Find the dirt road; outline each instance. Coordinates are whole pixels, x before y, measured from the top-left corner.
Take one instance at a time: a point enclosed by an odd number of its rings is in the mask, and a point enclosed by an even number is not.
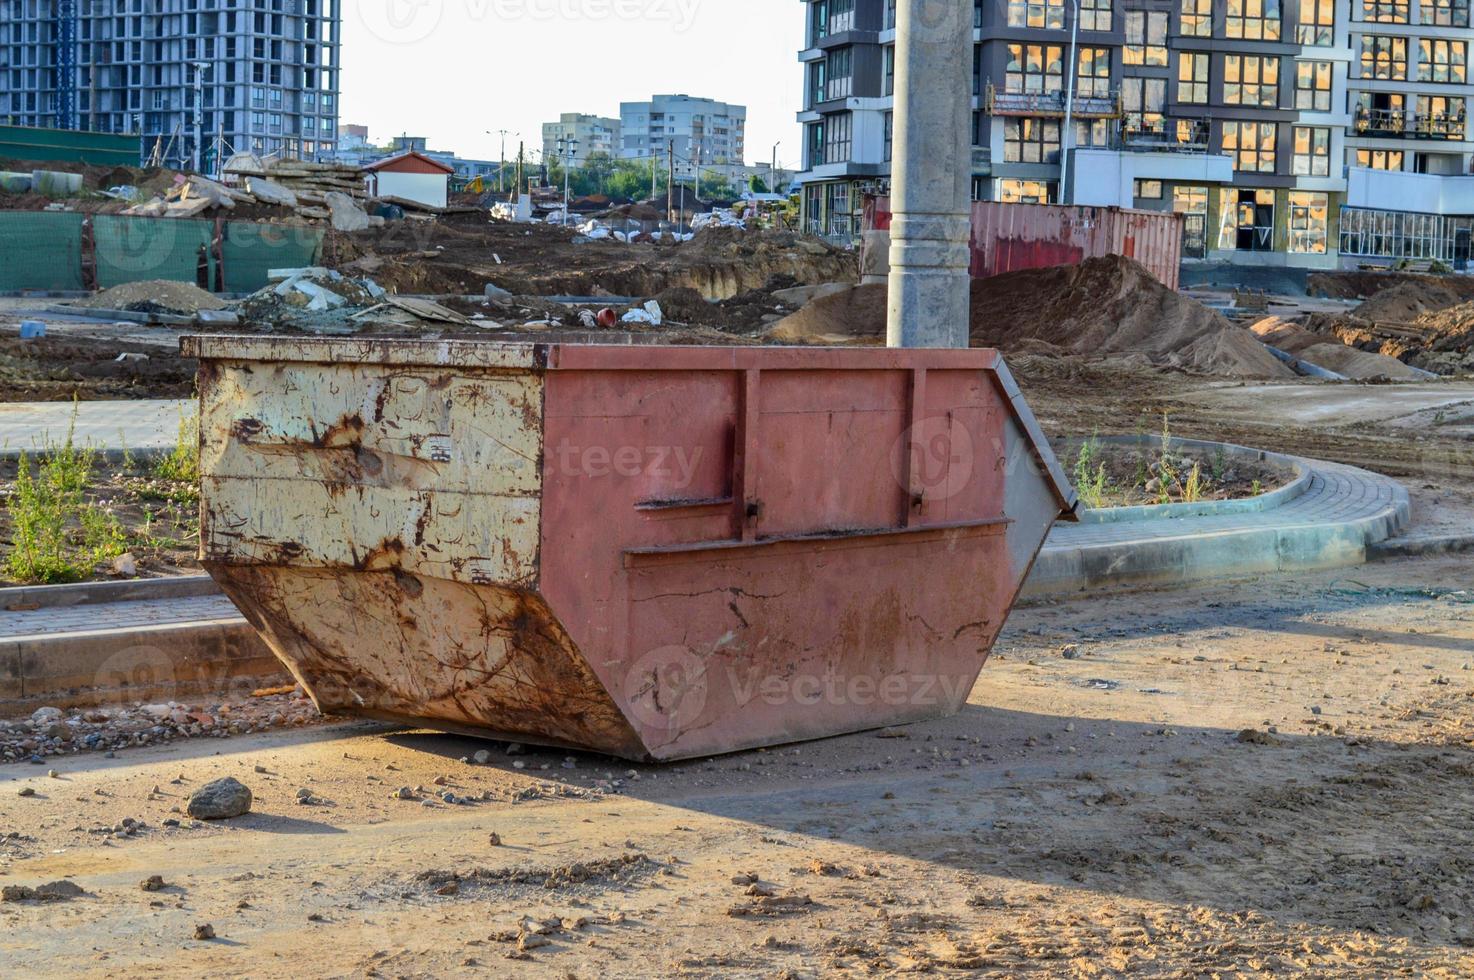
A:
[[[535,976],[822,976],[965,970],[1037,976],[1286,974],[1470,976],[1474,966],[1474,609],[1467,558],[1446,558],[1184,592],[1032,605],[1019,610],[963,713],[949,721],[661,768],[444,736],[346,724],[73,758],[51,779],[40,765],[0,768],[0,833],[0,885],[31,885],[70,877],[85,893],[68,901],[0,903],[0,972],[10,975],[436,976],[517,972]],[[195,787],[229,774],[252,786],[257,800],[249,817],[198,826],[176,811]],[[146,824],[135,834],[102,832],[130,816]],[[441,791],[476,802],[440,803]],[[487,764],[459,761],[489,749]],[[217,939],[192,938],[208,922]],[[159,874],[162,891],[139,888]]]

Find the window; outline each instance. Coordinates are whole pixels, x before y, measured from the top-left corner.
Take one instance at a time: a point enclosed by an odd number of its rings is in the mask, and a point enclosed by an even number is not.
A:
[[[1437,138],[1462,139],[1465,131],[1465,103],[1463,98],[1419,95],[1417,99],[1417,112],[1416,125],[1419,134]]]
[[[1125,16],[1126,22],[1126,44],[1123,50],[1123,60],[1126,65],[1168,66],[1167,41],[1169,15],[1165,12],[1141,11],[1127,11]]]
[[[1080,30],[1087,31],[1109,32],[1112,28],[1112,0],[1082,0],[1080,8]]]
[[[1111,81],[1110,77],[1111,57],[1110,49],[1085,47],[1080,49],[1077,82],[1077,95],[1082,98],[1109,98],[1111,93]]]
[[[1379,150],[1357,149],[1356,154],[1356,165],[1360,167],[1381,170],[1401,171],[1404,166],[1404,152],[1399,150]]]
[[[997,184],[997,200],[1006,203],[1028,203],[1035,204],[1048,203],[1054,199],[1054,182],[1012,179],[1000,179]]]
[[[1407,80],[1407,38],[1363,34],[1361,54],[1361,77],[1385,80]]]
[[[1273,249],[1274,231],[1275,194],[1273,190],[1224,188],[1221,197],[1219,247],[1226,250],[1255,251],[1268,251]]]
[[[1335,0],[1299,0],[1299,20],[1296,33],[1296,43],[1311,46],[1332,46],[1334,42]]]
[[[884,131],[884,155],[883,159],[888,162],[893,159],[894,113],[889,111],[884,113],[883,121]]]
[[[1327,252],[1329,201],[1329,195],[1324,193],[1291,191],[1289,197],[1288,251],[1292,253],[1323,254]]]
[[[1279,40],[1281,35],[1281,12],[1279,0],[1227,0],[1227,13],[1225,21],[1225,36],[1231,38],[1266,40]]]
[[[1231,105],[1242,105],[1274,108],[1278,103],[1278,82],[1279,60],[1273,57],[1227,55],[1224,64],[1224,102]]]
[[[1212,0],[1181,0],[1181,32],[1182,36],[1201,37],[1212,37]]]
[[[1177,213],[1190,214],[1208,214],[1208,188],[1200,186],[1190,186],[1180,185],[1173,188],[1173,211]]]
[[[1466,27],[1470,26],[1469,11],[1469,0],[1422,0],[1420,7],[1420,15],[1421,23],[1426,26]]]
[[[1124,80],[1122,91],[1122,105],[1125,115],[1125,128],[1128,132],[1147,133],[1159,133],[1165,131],[1163,114],[1166,102],[1166,79],[1129,78]]]
[[[1004,119],[1005,140],[1004,155],[1005,162],[1022,163],[1055,163],[1059,161],[1060,145],[1060,124],[1058,120],[1025,117]]]
[[[1330,111],[1332,98],[1332,77],[1333,65],[1329,62],[1296,62],[1295,105],[1296,109],[1324,112]]]
[[[837,34],[855,29],[855,0],[828,0],[827,5],[829,14],[828,19],[828,34]]]
[[[1163,181],[1155,179],[1136,179],[1133,183],[1133,196],[1138,199],[1159,200],[1163,198],[1164,194]]]
[[[1041,45],[1009,44],[1008,49],[1008,60],[1005,70],[1005,90],[1010,93],[1048,93],[1057,94],[1063,90],[1063,47],[1058,45]]]
[[[1410,22],[1410,0],[1362,0],[1363,20],[1370,22],[1406,24]]]
[[[823,162],[828,163],[837,163],[849,161],[851,157],[852,143],[852,115],[848,112],[825,117],[823,129],[825,140],[823,151]]]
[[[1008,0],[1008,27],[1025,27],[1041,29],[1064,29],[1064,0]]]
[[[1419,81],[1446,82],[1464,84],[1466,77],[1467,42],[1461,40],[1425,39],[1420,40]]]
[[[1277,141],[1277,127],[1275,123],[1252,122],[1224,122],[1223,127],[1223,151],[1234,159],[1234,170],[1241,172],[1274,173],[1276,169]]]
[[[1296,126],[1293,131],[1294,151],[1292,166],[1292,173],[1297,176],[1327,177],[1330,173],[1330,154],[1331,132],[1328,128],[1302,127]]]
[[[1181,52],[1179,56],[1178,85],[1177,101],[1181,103],[1204,104],[1209,101],[1208,81],[1209,77],[1209,55],[1205,53]]]
[[[853,87],[853,72],[852,68],[853,48],[846,47],[833,50],[826,56],[826,69],[827,83],[824,96],[826,100],[845,98],[851,94]]]
[[[895,61],[896,49],[894,45],[885,47],[884,66],[883,95],[890,96],[895,94]]]

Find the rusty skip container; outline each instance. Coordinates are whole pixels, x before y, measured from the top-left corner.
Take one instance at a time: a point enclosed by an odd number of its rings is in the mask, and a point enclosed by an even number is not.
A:
[[[424,341],[187,337],[184,352],[200,359],[203,564],[324,711],[652,761],[702,756],[948,715],[964,703],[1052,523],[1075,509],[1075,497],[996,351],[631,347]]]

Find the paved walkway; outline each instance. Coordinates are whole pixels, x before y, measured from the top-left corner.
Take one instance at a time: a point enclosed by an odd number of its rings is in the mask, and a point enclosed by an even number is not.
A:
[[[1411,504],[1407,490],[1395,480],[1349,466],[1300,459],[1311,475],[1306,492],[1279,506],[1264,511],[1195,517],[1148,519],[1116,523],[1060,524],[1050,535],[1025,588],[1025,594],[1035,596],[1074,592],[1117,585],[1182,585],[1215,578],[1247,577],[1266,573],[1353,566],[1366,562],[1370,548],[1402,533],[1411,521]]]
[[[153,400],[130,401],[55,402],[43,403],[0,403],[0,455],[40,449],[47,444],[64,441],[75,414],[75,441],[77,445],[101,449],[170,449],[176,444],[182,413],[194,414],[197,410],[195,401]]]
[[[230,600],[222,594],[195,597],[115,602],[96,605],[88,604],[16,612],[0,609],[0,640],[13,641],[59,634],[130,630],[193,623],[241,619],[240,615]]]

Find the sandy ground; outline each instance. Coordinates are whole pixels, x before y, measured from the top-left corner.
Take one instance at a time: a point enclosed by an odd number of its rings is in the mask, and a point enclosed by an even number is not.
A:
[[[85,893],[68,901],[0,903],[0,974],[92,976],[433,976],[512,973],[561,977],[886,975],[920,971],[1049,976],[1306,974],[1328,976],[1470,976],[1474,966],[1474,601],[1466,556],[1177,592],[1031,605],[1019,609],[963,712],[945,721],[661,768],[532,749],[510,756],[501,744],[351,723],[70,758],[54,779],[33,765],[0,767],[0,833],[0,886],[72,879]],[[164,826],[194,787],[230,774],[256,791],[253,814],[222,823]],[[402,785],[439,793],[436,779],[474,803],[451,805],[389,798]],[[103,833],[127,816],[147,825],[134,836]],[[479,749],[492,750],[487,765],[459,761]],[[201,923],[213,925],[215,940],[192,938]],[[151,874],[164,879],[162,891],[139,889]],[[298,805],[299,788],[320,802]]]

